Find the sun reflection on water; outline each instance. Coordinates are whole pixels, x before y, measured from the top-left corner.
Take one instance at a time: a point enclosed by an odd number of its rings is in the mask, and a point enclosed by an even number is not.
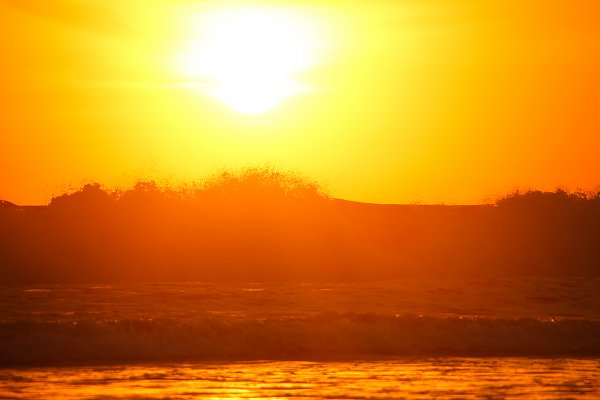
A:
[[[451,399],[490,398],[532,398],[539,399],[562,398],[598,398],[600,394],[600,359],[463,358],[367,362],[264,362],[117,366],[74,368],[36,368],[5,370],[0,373],[0,398],[23,399],[41,398],[50,400],[85,399],[189,399],[200,398],[223,399],[322,398],[368,398],[383,399],[398,398],[417,399],[434,397]]]

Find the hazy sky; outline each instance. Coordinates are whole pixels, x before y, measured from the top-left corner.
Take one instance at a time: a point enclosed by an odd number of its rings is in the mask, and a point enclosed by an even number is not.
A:
[[[248,2],[105,0],[0,0],[1,107],[0,112],[0,198],[23,204],[44,203],[67,188],[94,180],[110,186],[128,185],[137,178],[176,182],[198,180],[223,168],[236,168],[251,165],[270,165],[299,172],[323,183],[335,196],[354,200],[393,203],[417,202],[477,203],[519,187],[549,189],[557,187],[595,189],[600,183],[600,15],[600,2],[535,0],[477,1],[410,0],[357,2],[328,1],[251,2],[258,16],[267,9],[295,16],[310,30],[312,59],[292,77],[302,90],[287,96],[266,112],[253,115],[242,114],[208,93],[201,73],[194,77],[182,62],[206,37],[203,27],[218,20],[213,15],[248,7]],[[290,59],[301,45],[282,33],[277,54]]]

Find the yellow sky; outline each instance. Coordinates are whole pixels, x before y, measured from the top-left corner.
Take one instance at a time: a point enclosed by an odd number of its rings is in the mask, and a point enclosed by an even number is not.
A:
[[[126,185],[139,178],[178,182],[200,179],[221,169],[265,164],[296,171],[320,181],[336,197],[369,202],[477,203],[519,187],[549,189],[557,187],[593,189],[600,185],[600,32],[600,3],[593,1],[455,1],[425,0],[353,2],[331,1],[253,2],[251,7],[280,11],[301,17],[317,36],[313,62],[293,77],[306,88],[286,97],[272,109],[255,115],[240,113],[200,88],[205,83],[182,72],[180,60],[193,45],[211,13],[248,7],[248,2],[201,1],[0,0],[0,61],[0,198],[23,204],[43,203],[71,186],[95,180],[109,186]]]

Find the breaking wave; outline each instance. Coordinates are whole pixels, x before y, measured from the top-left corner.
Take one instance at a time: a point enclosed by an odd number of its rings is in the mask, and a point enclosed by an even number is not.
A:
[[[177,319],[141,319],[98,321],[89,320],[73,321],[7,321],[0,323],[0,361],[5,365],[17,365],[87,363],[188,361],[211,360],[308,360],[312,359],[329,360],[368,359],[409,356],[589,356],[600,355],[600,321],[579,319],[490,318],[401,315],[390,316],[372,313],[329,313],[311,317],[267,319],[221,319],[217,318]]]

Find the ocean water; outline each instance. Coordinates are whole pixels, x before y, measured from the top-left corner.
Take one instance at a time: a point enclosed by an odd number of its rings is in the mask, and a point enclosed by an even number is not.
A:
[[[431,359],[366,362],[330,362],[272,361],[225,363],[219,362],[196,364],[127,365],[111,366],[14,369],[0,372],[0,398],[5,399],[169,399],[260,399],[287,398],[310,399],[316,398],[337,399],[424,399],[429,398],[452,399],[595,399],[600,398],[600,360],[582,359],[473,358],[435,358]]]
[[[45,285],[0,287],[0,399],[93,399],[286,398],[600,398],[600,278],[517,278],[513,279],[429,279],[363,283],[260,283],[246,284],[169,283],[102,285]]]

